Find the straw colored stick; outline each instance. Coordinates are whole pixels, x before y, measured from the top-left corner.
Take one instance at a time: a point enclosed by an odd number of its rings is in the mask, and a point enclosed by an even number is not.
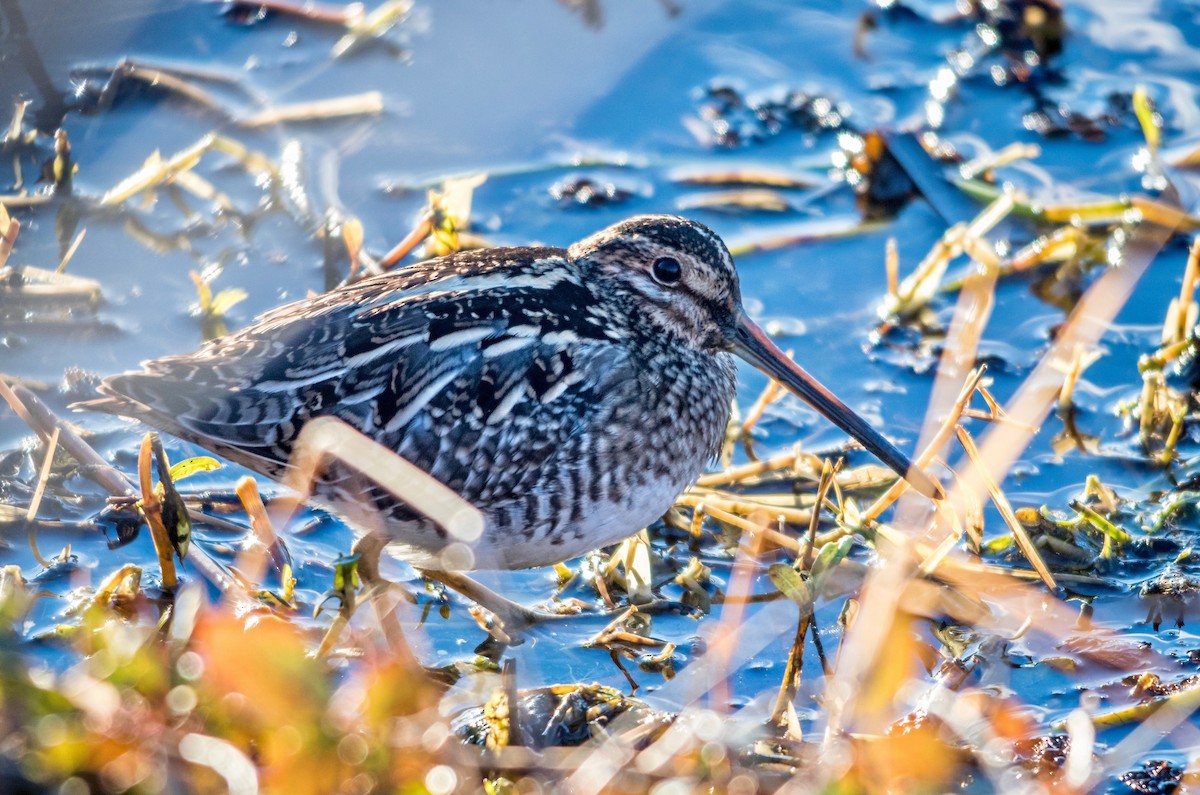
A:
[[[48,569],[50,564],[41,554],[37,545],[35,519],[42,499],[51,469],[61,429],[55,427],[46,446],[46,451],[35,490],[26,513],[26,522],[28,526],[28,540],[32,553],[39,564]]]
[[[817,499],[811,514],[808,530],[808,542],[805,546],[804,556],[800,567],[805,570],[810,570],[812,565],[814,552],[817,546],[817,531],[820,519],[821,507],[825,502],[829,490],[835,480],[836,473],[842,466],[844,459],[840,459],[835,463],[831,463],[828,459],[824,461],[817,492]]]
[[[985,371],[982,366],[969,373],[954,404],[933,436],[914,460],[914,464],[923,469],[927,468],[935,461],[937,452],[950,440],[954,433],[962,414],[974,393]],[[863,516],[863,522],[873,522],[907,490],[909,484],[903,479],[899,479],[866,510]]]
[[[1008,526],[1018,546],[1050,590],[1057,590],[1057,583],[1024,528],[1017,519],[1009,502],[979,457],[979,451],[967,431],[960,426],[956,430],[958,438],[971,462],[981,478],[994,504]]]
[[[993,481],[1000,482],[1032,437],[1023,426],[1040,427],[1061,389],[1065,366],[1076,346],[1091,346],[1099,339],[1156,254],[1175,229],[1143,223],[1126,246],[1126,261],[1118,268],[1109,269],[1087,290],[1062,328],[1051,349],[1018,392],[1007,412],[1017,422],[994,425],[980,446],[980,460]],[[828,690],[835,695],[828,702],[827,742],[833,742],[856,719],[854,695],[864,686],[882,649],[882,634],[890,626],[895,612],[894,595],[911,577],[916,560],[911,549],[901,548],[886,564],[871,571],[863,587],[860,619],[846,637],[842,664]],[[947,557],[938,569],[939,578],[977,594],[984,585],[978,578],[959,577],[948,567],[955,559]],[[959,480],[949,496],[953,501],[959,488],[982,493],[985,489],[977,471],[972,471]],[[1011,603],[1023,589],[1013,589],[1012,593],[997,591],[988,593],[989,597]],[[1046,621],[1064,610],[1050,610],[1043,594],[1038,601]],[[1042,628],[1054,632],[1062,628],[1041,622]],[[1068,627],[1073,618],[1062,618]]]
[[[299,103],[271,108],[238,121],[239,126],[252,129],[288,122],[300,122],[330,119],[362,115],[378,115],[384,111],[383,95],[377,90],[360,94]]]
[[[54,415],[34,393],[22,386],[10,388],[0,380],[0,395],[39,437],[47,441],[57,428],[60,434],[59,444],[83,466],[82,473],[116,497],[138,497],[137,490],[126,476],[106,461],[62,420]],[[200,546],[199,555],[193,554],[191,558],[194,566],[223,592],[241,601],[248,599],[237,583]],[[199,522],[207,518],[195,511],[189,510],[189,515]]]
[[[160,502],[154,489],[151,477],[153,432],[149,432],[144,435],[140,449],[138,470],[141,493],[142,511],[150,529],[162,576],[164,586],[169,589],[178,585],[174,561],[173,549],[168,532],[163,522]]]
[[[700,477],[696,482],[695,486],[708,487],[726,485],[744,480],[770,471],[790,469],[795,463],[798,456],[795,449],[777,454],[771,457]]]
[[[433,230],[433,223],[432,214],[427,210],[422,215],[414,229],[388,252],[382,257],[377,266],[382,270],[387,270],[393,267],[426,239]]]
[[[5,211],[4,217],[0,221],[0,266],[4,266],[15,244],[21,225],[19,219],[9,218]]]
[[[453,491],[392,451],[336,418],[320,417],[307,423],[299,435],[284,483],[298,494],[298,498],[286,506],[286,515],[290,515],[297,505],[307,497],[323,462],[329,458],[340,460],[362,473],[447,530],[452,538],[468,543],[475,542],[483,532],[484,521],[481,512]],[[283,526],[284,522],[276,521],[275,526]],[[371,516],[363,516],[369,523]],[[290,501],[278,500],[283,505]]]
[[[789,524],[804,526],[809,523],[812,510],[781,507],[755,501],[751,498],[739,500],[728,499],[729,495],[723,497],[718,493],[706,493],[704,494],[685,494],[678,499],[675,504],[694,508],[703,505],[734,514],[750,514],[765,511],[776,517],[781,517]]]
[[[0,381],[0,394],[27,424],[44,440],[48,440],[56,426],[61,430],[59,442],[83,467],[83,474],[103,487],[115,496],[137,495],[136,491],[128,479],[105,460],[65,423],[51,412],[33,392],[20,385],[10,388]]]
[[[276,533],[264,505],[255,481],[252,477],[246,476],[239,480],[235,487],[235,491],[242,503],[249,517],[251,530],[254,537],[253,542],[248,544],[238,558],[237,567],[250,583],[257,583],[261,581],[265,569],[268,551],[278,542]]]
[[[64,272],[66,267],[78,249],[86,235],[87,229],[85,227],[79,231],[66,251],[63,255],[55,271],[60,274]],[[3,260],[0,260],[1,265]]]
[[[749,410],[739,430],[739,435],[744,439],[748,437],[754,427],[761,418],[767,407],[782,394],[780,385],[772,379],[767,384]]]
[[[889,296],[899,297],[899,273],[900,261],[897,243],[895,237],[889,237],[886,242],[885,255],[885,266],[887,282],[887,292]]]

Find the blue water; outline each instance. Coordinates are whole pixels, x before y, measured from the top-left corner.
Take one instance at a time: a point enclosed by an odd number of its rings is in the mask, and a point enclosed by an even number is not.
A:
[[[852,194],[828,181],[837,136],[792,129],[729,150],[697,137],[705,87],[728,84],[748,96],[802,90],[843,104],[854,129],[910,129],[922,123],[929,84],[951,49],[977,43],[969,23],[941,23],[951,3],[915,3],[917,14],[886,14],[863,2],[688,2],[676,16],[657,3],[605,3],[599,28],[550,0],[419,3],[412,19],[386,38],[337,60],[329,55],[337,30],[277,15],[253,27],[237,27],[207,3],[96,1],[83,10],[73,3],[20,2],[36,54],[55,87],[69,89],[72,68],[134,61],[220,72],[252,90],[211,89],[233,107],[251,107],[255,95],[278,105],[368,91],[381,91],[386,111],[378,117],[296,124],[248,134],[181,100],[144,94],[124,97],[102,112],[66,116],[80,193],[99,196],[156,151],[168,155],[216,129],[275,159],[286,141],[300,141],[310,198],[318,212],[334,207],[363,221],[367,248],[380,253],[409,232],[424,202],[424,187],[450,174],[492,173],[474,198],[474,229],[496,244],[566,244],[633,213],[668,212],[705,189],[672,182],[678,169],[721,170],[757,166],[805,173],[819,181],[818,192],[787,194],[801,209],[786,214],[691,212],[731,241],[760,240],[801,224],[839,224],[858,217]],[[6,321],[0,327],[0,374],[56,385],[73,366],[101,376],[137,366],[140,360],[194,349],[202,341],[189,269],[214,274],[213,289],[244,288],[250,297],[227,315],[231,327],[323,286],[321,244],[284,214],[275,212],[245,231],[227,218],[191,239],[190,249],[151,250],[133,239],[119,218],[85,217],[86,235],[68,271],[101,282],[105,299],[93,317],[109,332]],[[760,322],[777,321],[786,331],[779,344],[907,450],[917,438],[932,383],[932,362],[903,345],[874,344],[875,309],[886,289],[883,248],[894,237],[907,274],[947,226],[932,206],[918,199],[878,229],[739,257],[743,295]],[[1144,86],[1164,118],[1164,145],[1184,148],[1200,139],[1200,31],[1195,4],[1184,0],[1123,4],[1095,0],[1068,4],[1066,48],[1040,89],[1048,101],[1094,117],[1105,110],[1109,95]],[[1139,394],[1138,357],[1154,348],[1167,303],[1177,292],[1187,248],[1179,237],[1166,245],[1102,342],[1103,358],[1087,371],[1078,393],[1080,429],[1102,437],[1102,456],[1054,455],[1049,442],[1059,423],[1050,418],[1004,486],[1013,504],[1064,508],[1091,472],[1132,500],[1171,486],[1163,471],[1133,460],[1136,444],[1115,408]],[[943,133],[969,155],[1020,140],[1042,146],[1037,168],[1005,172],[1022,189],[1076,198],[1138,191],[1140,176],[1130,163],[1143,138],[1130,112],[1106,126],[1103,142],[1043,137],[1022,127],[1034,99],[1023,86],[997,86],[981,68],[947,105]],[[1027,277],[1002,281],[981,350],[992,362],[992,394],[1007,400],[1039,360],[1063,311],[1034,297]],[[547,628],[511,653],[521,661],[522,684],[593,680],[626,686],[605,652],[579,648],[606,620],[597,616]],[[1151,631],[1135,589],[1168,561],[1153,557],[1124,569],[1112,593],[1096,601],[1096,621],[1177,658],[1197,647],[1191,629]],[[989,668],[982,679],[1003,681],[1052,723],[1077,706],[1081,689],[1111,687],[1120,676],[1108,670],[1070,678],[1035,663],[1054,649],[1038,649],[1024,668]],[[733,679],[737,704],[772,697],[790,644],[792,613],[764,607],[759,633]],[[53,590],[97,580],[126,560],[154,568],[148,537],[111,552],[97,532],[41,534],[44,552],[71,543],[80,570],[70,580],[47,584]],[[759,451],[833,445],[842,437],[803,405],[788,398],[767,410]],[[300,597],[311,604],[329,586],[330,561],[353,541],[352,530],[329,522],[290,546],[299,564]],[[430,664],[466,659],[482,636],[457,600],[448,621],[433,617],[417,635]],[[14,262],[53,268],[60,257],[53,210],[16,212],[23,224]],[[0,29],[0,96],[45,100],[10,27]],[[90,518],[101,505],[99,491],[77,477],[51,486],[42,517]],[[604,207],[563,206],[550,194],[554,184],[580,175],[615,184],[632,196]],[[127,470],[142,429],[111,417],[73,416]],[[209,155],[199,169],[247,212],[262,200],[262,191],[220,155]],[[529,603],[553,593],[552,571],[492,575],[492,584]],[[163,233],[188,232],[191,221],[162,193],[156,204],[130,213]],[[677,708],[688,699],[685,682],[636,675],[663,707]],[[713,621],[656,619],[655,634],[682,645]],[[0,449],[28,450],[27,432],[12,414],[0,409]],[[15,454],[0,478],[28,482],[38,454]],[[226,491],[241,473],[231,468],[190,481],[189,487]],[[0,562],[37,570],[17,530]],[[1017,247],[1037,234],[1028,221],[1011,220],[999,228]],[[861,59],[851,49],[862,14],[878,16]],[[747,407],[764,383],[757,373],[744,371],[738,400]],[[45,599],[33,617],[33,630],[56,621],[56,603]],[[1173,172],[1186,207],[1195,194],[1191,173]],[[831,647],[839,601],[819,612]],[[392,562],[388,573],[422,589],[404,563]],[[51,388],[44,396],[59,411],[70,401]],[[953,297],[941,297],[934,308],[947,321]],[[172,459],[196,450],[168,439]],[[804,706],[812,708],[820,685],[805,685]],[[212,208],[191,197],[197,216],[212,220]],[[1178,664],[1163,656],[1163,677],[1178,676]],[[0,158],[0,180],[11,186],[9,158]],[[988,514],[989,534],[1003,534],[998,515]],[[5,497],[18,505],[27,495],[10,485]],[[805,683],[822,681],[811,657]],[[603,167],[574,166],[579,158],[605,160]]]

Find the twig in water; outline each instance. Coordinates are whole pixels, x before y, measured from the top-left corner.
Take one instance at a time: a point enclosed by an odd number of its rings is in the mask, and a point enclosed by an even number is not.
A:
[[[41,554],[37,544],[35,519],[42,499],[52,466],[60,432],[59,428],[55,427],[46,446],[46,450],[43,463],[40,469],[37,484],[25,517],[28,528],[28,540],[31,551],[38,563],[45,568],[50,568],[50,564]]]

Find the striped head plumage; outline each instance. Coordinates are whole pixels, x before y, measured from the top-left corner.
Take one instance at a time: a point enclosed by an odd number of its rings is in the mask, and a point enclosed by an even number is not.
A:
[[[647,333],[669,336],[675,344],[689,345],[712,354],[730,349],[741,301],[737,270],[726,246],[714,232],[699,224],[672,216],[640,216],[603,230],[569,247],[570,258],[605,284],[604,299],[618,308],[613,314],[647,327]]]

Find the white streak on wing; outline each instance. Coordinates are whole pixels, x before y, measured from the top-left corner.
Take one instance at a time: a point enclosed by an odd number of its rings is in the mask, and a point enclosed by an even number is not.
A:
[[[496,333],[494,325],[483,326],[463,329],[449,333],[430,341],[429,346],[431,351],[438,352],[461,346],[470,345]]]
[[[355,393],[350,394],[339,398],[338,403],[344,405],[356,404],[373,399],[383,392],[385,385],[381,385]]]
[[[579,342],[579,338],[577,334],[568,330],[547,332],[541,339],[546,345],[556,345],[571,344]]]
[[[384,356],[402,348],[408,347],[424,340],[426,336],[425,332],[419,332],[398,338],[345,359],[344,368],[350,369]]]
[[[512,325],[506,331],[506,336],[532,339],[541,336],[541,327],[532,325]]]
[[[443,374],[426,386],[406,404],[400,412],[393,416],[384,428],[385,432],[392,432],[404,427],[418,413],[443,389],[455,378],[460,374],[461,368],[453,368]]]
[[[498,288],[516,288],[551,289],[562,281],[579,284],[578,275],[569,268],[559,267],[549,267],[544,273],[515,275],[509,272],[482,274],[453,274],[419,286],[415,286],[404,290],[398,303],[403,303],[413,298],[429,296],[458,291],[482,291]],[[396,296],[390,294],[371,307],[376,308],[395,300]]]
[[[485,358],[493,358],[528,347],[534,343],[534,339],[529,337],[521,338],[506,337],[500,341],[490,345],[483,349],[483,354]]]
[[[265,393],[289,392],[307,386],[323,382],[335,377],[343,370],[343,366],[340,363],[332,367],[318,371],[307,377],[294,379],[261,381],[248,385],[255,390]]]
[[[255,390],[265,393],[287,392],[339,377],[347,371],[386,355],[424,340],[426,334],[422,332],[405,336],[353,356],[343,361],[332,362],[327,366],[313,371],[307,375],[281,380],[270,380],[258,382],[251,385]]]
[[[502,421],[508,416],[519,401],[524,398],[525,392],[525,386],[524,382],[519,382],[512,387],[508,391],[497,406],[488,417],[486,421],[487,424],[494,424]]]
[[[554,384],[541,396],[541,402],[546,405],[563,394],[568,388],[582,379],[582,374],[577,371],[571,373]]]

